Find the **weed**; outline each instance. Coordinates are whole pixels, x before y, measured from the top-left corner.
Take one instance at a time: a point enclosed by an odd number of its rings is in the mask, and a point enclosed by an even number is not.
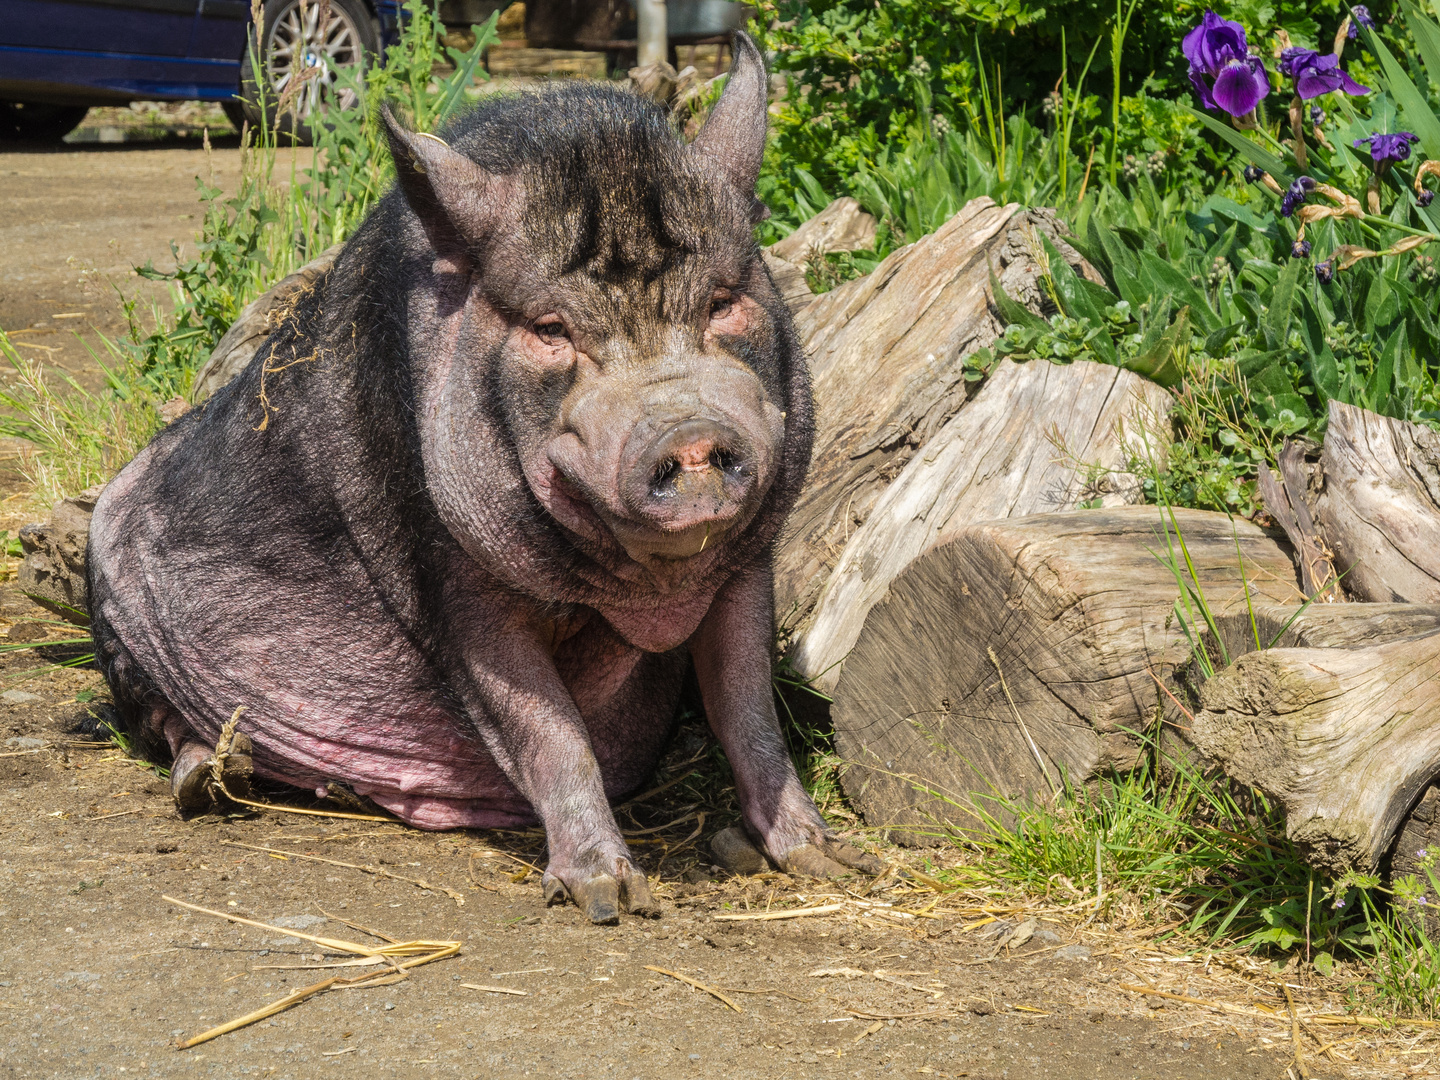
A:
[[[4,332],[0,330],[0,357],[9,367],[10,378],[0,389],[0,402],[9,412],[0,417],[0,434],[23,439],[31,445],[22,459],[22,471],[33,487],[37,501],[46,506],[108,479],[115,471],[144,447],[161,425],[156,398],[141,375],[124,357],[115,356],[122,366],[103,368],[112,385],[126,386],[126,393],[90,394],[63,371],[57,388],[53,372],[47,373],[39,363],[20,356]]]

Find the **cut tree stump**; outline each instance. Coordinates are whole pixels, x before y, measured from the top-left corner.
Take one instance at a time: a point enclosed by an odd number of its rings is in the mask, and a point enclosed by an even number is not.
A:
[[[815,606],[813,616],[794,631],[788,653],[795,671],[824,693],[834,690],[844,661],[874,604],[886,594],[892,580],[925,550],[944,543],[975,522],[1075,509],[1084,501],[1112,507],[1141,501],[1141,481],[1124,471],[1128,455],[1146,444],[1168,443],[1171,397],[1165,389],[1129,371],[1087,361],[1061,366],[1042,361],[1019,364],[1001,361],[975,398],[932,437],[881,496],[863,524],[852,533]],[[1076,462],[1093,467],[1089,475]]]
[[[931,834],[979,827],[971,794],[1048,798],[1064,771],[1073,783],[1136,763],[1139,744],[1134,732],[1154,727],[1160,714],[1182,723],[1180,710],[1156,684],[1187,662],[1190,650],[1172,612],[1180,590],[1171,572],[1152,552],[1165,553],[1166,541],[1159,509],[1150,506],[1039,515],[970,525],[909,563],[870,611],[841,672],[831,709],[838,753],[849,763],[841,784],[869,825],[890,828],[901,842],[922,842]],[[1254,602],[1296,610],[1303,601],[1290,554],[1272,535],[1246,522],[1202,511],[1179,510],[1174,512],[1208,602],[1218,614],[1244,613],[1246,601],[1236,541]],[[1003,817],[996,805],[981,797],[980,808]]]
[[[1361,623],[1369,622],[1369,633],[1349,633],[1347,648],[1279,648],[1247,654],[1203,684],[1191,739],[1235,780],[1259,788],[1284,808],[1287,835],[1306,849],[1310,863],[1337,875],[1350,867],[1374,870],[1426,790],[1440,775],[1440,606],[1352,604],[1310,609],[1335,628],[1350,614]],[[1391,618],[1388,628],[1376,622],[1376,614]]]
[[[1093,278],[1095,272],[1061,239],[1053,212],[996,206],[988,197],[973,200],[936,232],[888,256],[875,271],[815,299],[796,316],[800,339],[811,359],[817,414],[817,429],[810,477],[777,547],[775,572],[777,621],[783,637],[807,616],[849,536],[864,522],[887,485],[964,404],[969,393],[962,358],[995,340],[1004,325],[991,308],[988,277],[993,270],[1010,297],[1037,311],[1052,311],[1037,284],[1039,233],[1050,237],[1064,257]]]
[[[1343,583],[1353,597],[1367,601],[1440,602],[1440,434],[1422,426],[1387,417],[1332,400],[1320,464],[1324,482],[1314,504],[1321,534],[1334,552],[1337,567],[1344,573]]]

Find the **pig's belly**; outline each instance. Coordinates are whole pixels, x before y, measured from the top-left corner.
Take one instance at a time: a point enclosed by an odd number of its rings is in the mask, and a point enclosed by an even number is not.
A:
[[[448,709],[407,642],[389,640],[371,624],[357,640],[317,648],[313,639],[279,640],[274,636],[231,639],[207,661],[191,645],[167,656],[140,661],[141,668],[176,707],[190,733],[211,744],[236,704],[247,707],[238,725],[255,743],[256,773],[321,793],[328,781],[340,781],[411,824],[422,828],[495,827],[534,822],[536,816],[462,719]]]
[[[186,568],[155,560],[126,560],[122,589],[112,577],[100,600],[100,613],[119,639],[139,681],[164,699],[145,719],[153,736],[166,738],[173,752],[190,736],[214,745],[226,720],[243,705],[239,728],[253,739],[257,774],[322,792],[328,781],[340,782],[421,828],[492,827],[534,822],[537,816],[483,747],[469,722],[452,707],[444,684],[403,631],[363,586],[336,582],[300,594],[228,567]]]

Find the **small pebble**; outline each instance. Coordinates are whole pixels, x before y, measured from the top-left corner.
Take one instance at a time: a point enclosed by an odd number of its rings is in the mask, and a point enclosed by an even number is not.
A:
[[[1088,947],[1077,944],[1071,944],[1058,949],[1054,954],[1057,959],[1072,960],[1082,960],[1090,958],[1092,952]]]
[[[16,689],[12,689],[0,693],[0,700],[13,704],[23,704],[41,700],[38,695]]]
[[[700,1054],[690,1054],[689,1059],[693,1061],[700,1061]]]
[[[392,1002],[387,1002],[384,1006],[385,1011],[389,1011],[395,1009],[396,1005]]]

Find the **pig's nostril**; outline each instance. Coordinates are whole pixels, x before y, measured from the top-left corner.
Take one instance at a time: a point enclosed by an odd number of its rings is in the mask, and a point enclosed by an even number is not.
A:
[[[656,466],[652,478],[652,490],[658,494],[673,481],[676,476],[681,470],[682,466],[678,460],[672,457],[664,459]]]
[[[709,465],[718,470],[729,472],[735,467],[737,459],[735,454],[728,450],[717,447],[710,454],[708,458]]]

